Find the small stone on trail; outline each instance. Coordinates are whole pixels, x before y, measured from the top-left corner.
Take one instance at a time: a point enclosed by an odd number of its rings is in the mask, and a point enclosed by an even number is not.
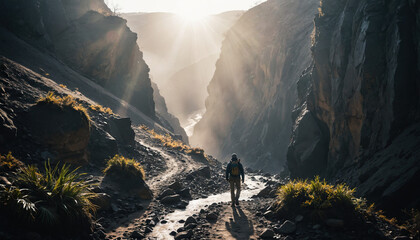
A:
[[[330,218],[332,219],[327,219],[325,222],[327,226],[332,227],[340,227],[344,226],[344,221],[340,219],[334,219]]]
[[[164,197],[161,201],[162,204],[175,204],[180,202],[181,200],[180,196],[176,194],[177,195],[172,195]]]
[[[133,231],[131,234],[131,238],[137,239],[141,239],[145,237],[140,233],[137,231]]]
[[[295,221],[297,222],[301,222],[302,221],[304,217],[302,215],[298,215],[295,217]]]
[[[187,225],[191,223],[197,223],[196,219],[190,216],[190,217],[187,218],[184,225],[186,226]]]
[[[270,239],[274,238],[275,233],[274,232],[274,231],[270,229],[266,229],[260,236],[260,238],[266,239]]]
[[[295,223],[292,222],[288,220],[287,220],[280,226],[279,231],[280,233],[285,234],[290,234],[296,231],[296,227]]]
[[[175,240],[183,239],[187,239],[191,238],[193,234],[192,230],[187,231],[189,232],[181,232],[176,235]]]
[[[218,217],[217,214],[213,213],[208,213],[210,214],[207,214],[206,218],[209,222],[216,221]]]

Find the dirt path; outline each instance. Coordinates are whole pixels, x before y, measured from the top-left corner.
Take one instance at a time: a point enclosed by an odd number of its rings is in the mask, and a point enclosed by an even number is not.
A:
[[[153,143],[141,138],[138,133],[135,140],[154,151],[159,153],[165,161],[167,169],[158,175],[153,177],[148,178],[146,181],[149,186],[153,192],[156,197],[161,192],[164,187],[172,183],[173,180],[179,175],[190,170],[197,169],[203,165],[194,161],[191,157],[182,154],[178,155],[173,155],[161,148],[162,147],[153,146]],[[112,231],[107,233],[107,237],[111,239],[119,239],[117,238],[125,239],[129,238],[126,232],[130,233],[136,230],[140,226],[142,221],[144,221],[144,216],[149,214],[149,212],[146,208],[146,210],[139,211],[129,215],[125,218],[119,221],[116,228],[112,229]],[[155,204],[153,200],[145,204],[151,208]],[[133,129],[136,131],[138,129]]]
[[[219,217],[217,223],[213,224],[210,230],[210,236],[212,239],[216,239],[235,240],[239,239],[243,240],[250,239],[257,239],[259,235],[256,229],[257,221],[256,223],[255,214],[252,214],[248,208],[248,203],[242,203],[242,206],[236,207],[232,207],[229,205],[225,206]]]
[[[188,172],[189,171],[200,167],[201,165],[194,161],[188,156],[183,155],[182,161],[179,159],[168,154],[160,148],[154,147],[151,145],[140,139],[135,139],[143,145],[159,153],[165,160],[167,168],[166,170],[157,176],[150,178],[146,181],[150,188],[156,193],[160,191],[163,186],[170,184],[173,179],[178,175],[184,172]]]

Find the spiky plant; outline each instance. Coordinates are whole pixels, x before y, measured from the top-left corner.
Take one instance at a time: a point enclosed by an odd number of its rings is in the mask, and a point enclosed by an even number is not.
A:
[[[57,165],[53,168],[48,161],[44,167],[44,173],[41,173],[36,167],[32,166],[23,167],[18,176],[16,186],[4,189],[1,193],[2,207],[10,216],[11,220],[24,225],[31,229],[49,232],[57,230],[67,232],[90,231],[92,215],[95,209],[94,205],[89,201],[95,194],[88,191],[88,184],[82,180],[78,179],[83,175],[74,170],[70,170],[70,166],[65,164],[60,167]]]

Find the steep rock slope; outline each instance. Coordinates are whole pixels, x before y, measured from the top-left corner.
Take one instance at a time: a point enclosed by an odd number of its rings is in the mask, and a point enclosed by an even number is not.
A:
[[[31,45],[36,47],[42,52],[53,56],[63,62],[68,66],[102,86],[113,94],[129,103],[155,121],[162,123],[171,120],[155,116],[155,106],[149,74],[149,68],[143,60],[143,56],[137,45],[137,35],[129,30],[124,19],[114,16],[102,0],[79,1],[75,0],[56,0],[52,1],[38,0],[28,1],[0,1],[0,24],[11,32]],[[18,53],[9,50],[12,46],[6,46],[6,41],[3,49],[9,53],[7,57],[16,60]],[[18,62],[27,61],[31,65],[37,61],[32,61],[21,54]],[[181,128],[177,121],[171,121],[172,125],[164,127],[176,129]],[[167,112],[159,115],[169,116]],[[39,71],[36,67],[35,71]]]
[[[158,87],[156,83],[152,82],[152,86],[154,91],[154,99],[156,107],[156,114],[158,118],[162,124],[164,126],[172,132],[177,135],[176,138],[181,140],[188,144],[188,137],[185,131],[181,126],[179,120],[173,115],[169,113],[166,104],[165,98],[163,98]]]
[[[418,123],[420,115],[419,42],[419,1],[372,1],[322,0],[319,14],[315,19],[315,29],[314,44],[312,48],[313,63],[298,82],[299,102],[294,115],[294,128],[293,137],[288,153],[288,166],[293,177],[310,177],[317,174],[344,179],[358,187],[359,193],[381,203],[384,208],[399,208],[395,204],[396,199],[405,207],[419,206],[419,196],[413,189],[418,189],[420,176],[419,151],[419,127]]]
[[[143,59],[136,43],[137,36],[128,29],[125,20],[114,16],[102,0],[79,1],[75,0],[56,0],[52,1],[42,0],[30,0],[8,1],[2,0],[0,4],[1,25],[29,43],[38,47],[48,49],[52,52],[62,61],[128,102],[149,116],[154,118],[155,112],[153,98],[153,92],[148,74],[149,70]]]
[[[208,88],[209,96],[206,101],[206,112],[201,121],[196,125],[191,142],[204,148],[209,152],[221,158],[225,158],[233,152],[238,153],[240,158],[245,161],[246,165],[271,171],[279,171],[284,164],[291,131],[291,114],[296,98],[295,86],[300,74],[310,62],[310,35],[313,29],[313,18],[319,2],[315,0],[294,1],[288,0],[272,0],[264,3],[246,12],[228,33],[223,43],[221,56],[217,62],[215,74]]]

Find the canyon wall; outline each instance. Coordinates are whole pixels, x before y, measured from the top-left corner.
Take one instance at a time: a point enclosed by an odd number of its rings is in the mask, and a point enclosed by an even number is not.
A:
[[[310,177],[318,175],[344,180],[357,187],[358,193],[380,203],[382,207],[392,210],[396,200],[400,206],[412,207],[419,206],[418,194],[412,189],[418,189],[420,176],[419,151],[420,88],[419,69],[419,28],[420,12],[418,1],[376,0],[369,1],[323,0],[318,14],[315,18],[315,28],[312,50],[312,64],[303,74],[297,85],[299,99],[293,114],[294,123],[292,140],[288,152],[288,164],[292,177]]]
[[[208,152],[223,160],[228,160],[231,153],[236,152],[247,166],[272,171],[280,171],[284,165],[292,128],[291,119],[292,110],[296,100],[296,83],[301,73],[310,63],[310,38],[313,28],[313,19],[320,1],[314,0],[303,0],[299,1],[285,0],[270,0],[247,11],[229,31],[222,45],[221,55],[216,64],[216,71],[208,87],[209,96],[206,101],[206,112],[201,120],[196,126],[191,140],[191,144],[201,146]]]

